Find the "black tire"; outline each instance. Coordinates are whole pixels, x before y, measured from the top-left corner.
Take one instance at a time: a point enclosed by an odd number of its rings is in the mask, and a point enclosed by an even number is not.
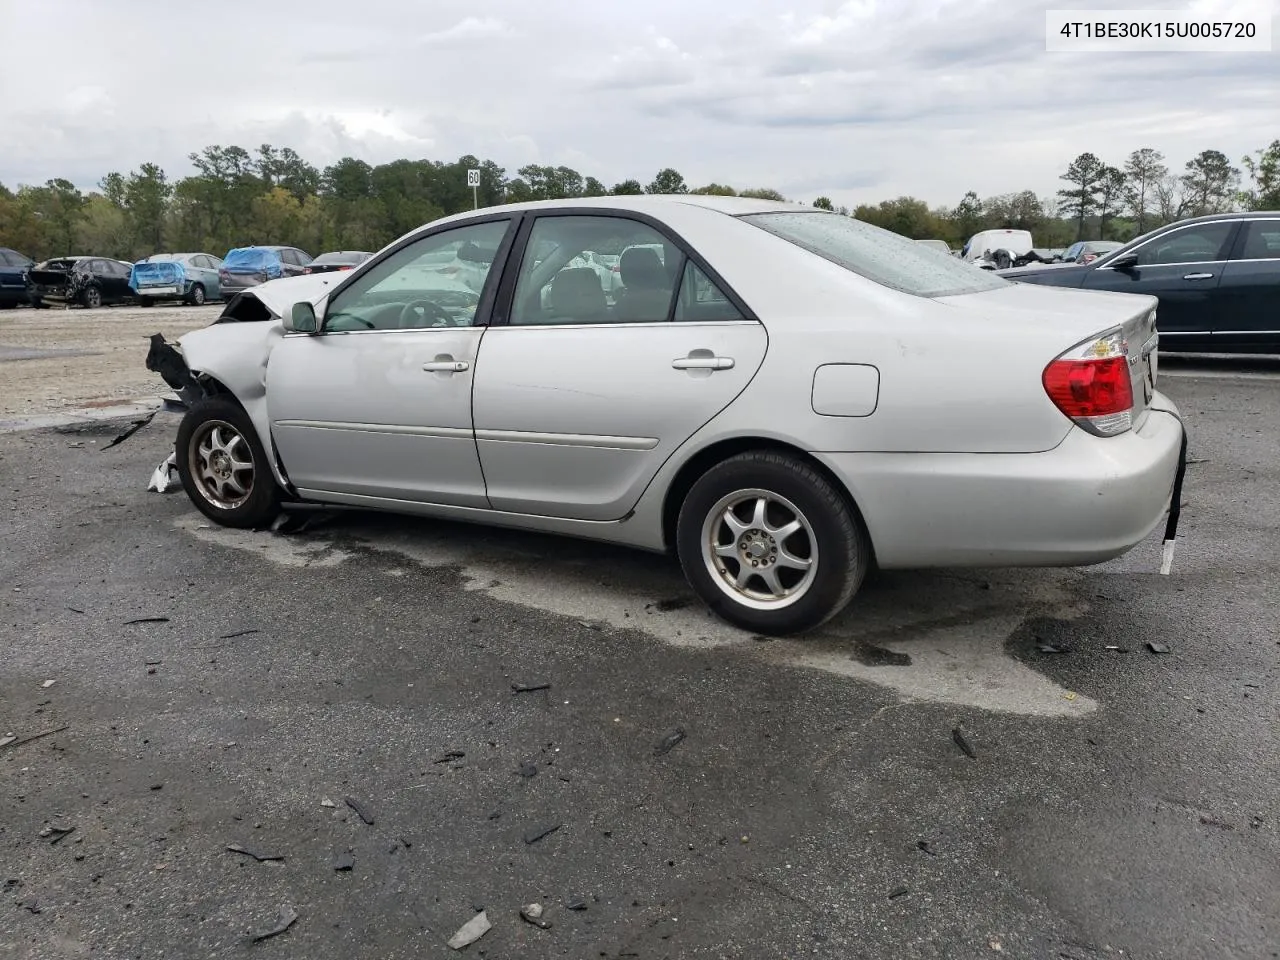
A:
[[[280,512],[281,492],[272,473],[268,458],[249,417],[237,403],[222,397],[211,397],[196,402],[185,415],[179,426],[176,440],[177,468],[187,495],[199,511],[219,525],[238,528],[258,528],[268,525]],[[250,472],[229,469],[232,462],[247,462],[233,458],[230,453],[242,454],[248,446]],[[226,459],[213,456],[211,462],[201,451],[208,440],[210,448],[222,448]],[[242,497],[232,488],[230,497],[224,495],[234,484],[247,491]],[[200,461],[209,465],[210,472],[196,473]],[[239,436],[239,442],[229,439],[231,432]]]
[[[677,552],[688,582],[716,615],[748,631],[768,635],[791,635],[815,629],[845,608],[861,585],[871,561],[871,546],[861,521],[842,493],[822,474],[799,458],[768,451],[754,451],[737,455],[715,466],[694,483],[680,508],[676,540]],[[735,530],[730,543],[723,543],[723,533],[731,531],[717,518],[726,516],[725,504],[742,495],[741,506],[752,508],[761,498],[769,505],[763,535]],[[764,577],[751,572],[739,589],[727,581],[746,567],[742,557],[764,571],[771,566],[774,582],[792,595],[760,598],[759,585],[769,589]],[[798,532],[776,539],[770,533],[788,522],[788,513],[802,524]],[[731,555],[717,559],[710,545],[719,542]],[[810,560],[806,573],[790,568],[790,562]],[[762,560],[750,560],[753,551],[763,551]],[[746,516],[735,509],[735,517],[742,523]]]
[[[155,301],[153,298],[143,297],[139,297],[138,300],[140,306],[145,308],[154,306]]]
[[[86,309],[94,309],[102,306],[102,297],[101,292],[96,286],[89,286],[83,291],[80,296],[81,305]]]
[[[48,309],[48,305],[44,303],[42,298],[37,297],[30,300],[31,305],[33,309]]]
[[[0,303],[0,309],[15,309],[19,304],[15,301],[5,301]]]
[[[188,304],[195,306],[202,306],[206,301],[206,293],[202,284],[196,283],[193,287],[187,299]]]

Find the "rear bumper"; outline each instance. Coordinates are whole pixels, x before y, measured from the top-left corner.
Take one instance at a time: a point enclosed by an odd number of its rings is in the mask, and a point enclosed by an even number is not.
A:
[[[220,276],[219,285],[223,295],[223,299],[229,300],[234,294],[257,286],[264,282],[253,277],[233,274],[229,276]]]
[[[133,291],[139,297],[154,300],[184,299],[188,294],[191,283],[183,282],[176,284],[165,284],[154,286],[140,286]]]
[[[929,454],[815,453],[847,486],[862,511],[880,566],[887,568],[967,566],[1069,566],[1099,563],[1121,556],[1145,539],[1166,513],[1177,467],[1182,435],[1181,422],[1167,413],[1151,411],[1137,430],[1118,437],[1098,438],[1074,428],[1055,450],[1033,454]],[[1152,405],[1176,412],[1172,402],[1157,391]]]

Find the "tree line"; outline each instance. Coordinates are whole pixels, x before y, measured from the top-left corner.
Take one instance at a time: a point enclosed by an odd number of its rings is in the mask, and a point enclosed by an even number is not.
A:
[[[664,168],[646,185],[632,178],[610,186],[566,166],[525,165],[512,178],[496,162],[466,155],[453,162],[403,159],[375,166],[351,156],[320,169],[290,149],[264,144],[254,154],[241,147],[213,145],[189,156],[195,172],[174,182],[157,164],[146,163],[127,174],[110,172],[88,193],[62,177],[10,190],[0,183],[0,243],[40,259],[56,255],[89,254],[132,260],[160,251],[204,251],[221,255],[234,246],[275,243],[297,246],[314,254],[333,249],[375,250],[421,224],[473,207],[466,171],[480,170],[476,199],[481,206],[529,200],[651,193],[694,193],[786,199],[771,188],[740,189],[717,183],[691,188],[676,169]],[[1280,139],[1233,166],[1222,152],[1207,149],[1186,163],[1181,173],[1171,173],[1160,151],[1143,147],[1116,167],[1087,152],[1073,159],[1061,177],[1068,184],[1050,198],[1025,190],[982,199],[971,190],[953,207],[938,207],[909,196],[837,211],[916,239],[937,238],[958,246],[978,230],[1005,227],[1030,230],[1040,247],[1063,246],[1077,239],[1125,239],[1172,220],[1231,209],[1280,209]],[[812,206],[837,210],[828,197],[818,197]]]

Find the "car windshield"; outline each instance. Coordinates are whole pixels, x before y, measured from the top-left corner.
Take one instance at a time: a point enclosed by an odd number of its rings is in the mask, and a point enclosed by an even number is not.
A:
[[[1005,286],[1009,281],[957,259],[939,256],[913,240],[843,215],[819,211],[746,214],[741,219],[857,274],[889,288],[915,296],[931,298],[989,291]]]

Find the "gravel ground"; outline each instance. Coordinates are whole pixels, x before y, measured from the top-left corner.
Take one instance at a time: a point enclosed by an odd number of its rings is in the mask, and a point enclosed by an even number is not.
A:
[[[140,397],[154,396],[167,390],[157,376],[144,368],[149,336],[159,331],[170,339],[214,321],[222,308],[221,303],[198,307],[159,304],[151,308],[116,307],[88,310],[77,307],[34,310],[29,308],[0,311],[0,419],[4,419],[114,403]]]
[[[1264,960],[1280,956],[1280,554],[1280,380],[1178,366],[1161,386],[1181,405],[1193,438],[1181,543],[1172,577],[1158,576],[1158,533],[1121,561],[1079,570],[926,572],[880,575],[832,627],[805,642],[760,642],[707,620],[669,560],[575,541],[359,513],[341,514],[293,535],[212,530],[182,495],[145,493],[145,479],[170,447],[177,417],[166,413],[126,442],[104,451],[124,420],[1,434],[0,737],[53,734],[0,749],[0,958],[449,957],[448,938],[482,907],[494,928],[465,953],[496,958],[771,958]],[[286,932],[254,945],[285,905],[299,917]],[[550,930],[520,919],[521,905],[542,903]]]

